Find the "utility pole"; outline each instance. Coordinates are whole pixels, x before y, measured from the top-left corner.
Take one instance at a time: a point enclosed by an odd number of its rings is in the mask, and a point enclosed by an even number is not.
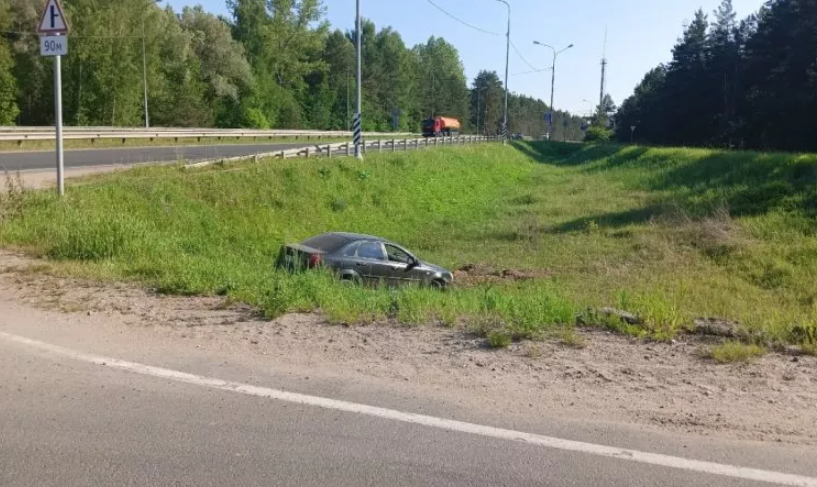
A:
[[[144,9],[153,4],[161,3],[162,0],[152,0],[144,5],[142,15],[142,46],[143,68],[143,83],[144,105],[144,109],[145,127],[146,129],[150,127],[148,106],[148,92],[147,83],[146,60],[146,53],[145,14]]]
[[[605,30],[604,44],[602,61],[601,62],[601,80],[600,93],[599,110],[600,112],[604,110],[604,105],[606,74],[606,68],[607,64],[606,55],[607,31],[607,26]]]
[[[360,11],[360,0],[356,0],[356,45],[357,83],[357,90],[356,111],[354,127],[354,135],[355,157],[358,159],[363,159],[362,135],[362,34],[362,27]]]
[[[510,38],[511,30],[511,8],[509,3],[504,0],[496,0],[506,5],[508,12],[507,32],[506,37],[507,40],[506,45],[506,55],[505,78],[505,89],[504,112],[502,132],[503,140],[503,145],[507,143],[508,133],[508,107],[509,89],[508,85],[509,69]]]
[[[552,70],[551,90],[549,123],[548,140],[553,139],[554,115],[554,100],[555,86],[556,64],[558,55],[575,46],[571,44],[558,52],[554,47],[535,40],[532,42],[537,45],[551,49],[553,53]]]

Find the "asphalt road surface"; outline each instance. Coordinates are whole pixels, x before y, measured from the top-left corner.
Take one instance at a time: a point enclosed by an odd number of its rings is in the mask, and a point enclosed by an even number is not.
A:
[[[89,149],[65,150],[65,168],[89,167],[115,165],[128,165],[152,162],[170,162],[183,161],[192,162],[217,158],[250,155],[315,145],[316,144],[303,143],[273,144],[236,144],[168,147],[126,148],[116,149]],[[52,169],[56,166],[54,150],[40,151],[0,152],[0,169],[16,171]]]
[[[223,382],[212,375],[241,376],[216,357],[175,355],[168,361],[200,376],[132,362],[121,362],[82,351],[79,347],[116,347],[114,336],[99,340],[17,326],[0,315],[0,485],[7,487],[26,486],[91,487],[128,486],[432,486],[693,486],[817,485],[817,477],[800,476],[797,484],[784,474],[769,472],[771,478],[789,482],[758,482],[740,476],[746,467],[792,469],[794,460],[800,475],[815,474],[807,449],[780,449],[773,445],[738,445],[702,437],[681,456],[668,457],[676,468],[635,461],[629,453],[611,457],[594,452],[592,442],[586,451],[573,451],[556,443],[551,447],[491,435],[489,427],[469,423],[475,430],[467,433],[447,419],[436,418],[433,405],[426,405],[417,421],[400,420],[400,411],[370,408],[359,403],[326,400],[332,389],[309,391],[323,396],[267,397],[277,389]],[[610,429],[599,435],[598,442],[632,442],[642,450],[671,451],[680,447],[672,436],[635,439]],[[289,389],[286,379],[271,371],[253,371],[268,385]],[[688,458],[714,462],[701,471]],[[139,354],[146,363],[158,358],[147,351]],[[737,474],[727,463],[740,465]]]

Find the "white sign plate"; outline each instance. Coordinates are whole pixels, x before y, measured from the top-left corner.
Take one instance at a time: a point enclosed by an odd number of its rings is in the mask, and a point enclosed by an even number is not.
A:
[[[58,0],[48,0],[45,6],[37,31],[39,35],[60,34],[64,34],[68,33],[68,26],[61,7]]]
[[[64,56],[68,54],[68,36],[40,36],[40,50],[42,56]]]

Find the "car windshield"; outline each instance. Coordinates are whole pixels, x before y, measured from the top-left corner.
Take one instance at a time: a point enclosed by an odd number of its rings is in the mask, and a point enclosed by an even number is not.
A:
[[[336,234],[323,234],[304,241],[302,245],[316,249],[328,253],[333,253],[342,247],[350,241],[350,239],[342,235]]]
[[[403,250],[393,245],[387,244],[385,246],[389,261],[410,264],[411,260],[410,256]]]

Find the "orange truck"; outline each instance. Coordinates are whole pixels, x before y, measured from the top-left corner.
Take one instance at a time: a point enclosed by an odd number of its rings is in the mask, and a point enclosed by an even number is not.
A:
[[[439,137],[450,136],[459,134],[461,125],[457,119],[447,117],[437,116],[423,121],[423,137]]]

